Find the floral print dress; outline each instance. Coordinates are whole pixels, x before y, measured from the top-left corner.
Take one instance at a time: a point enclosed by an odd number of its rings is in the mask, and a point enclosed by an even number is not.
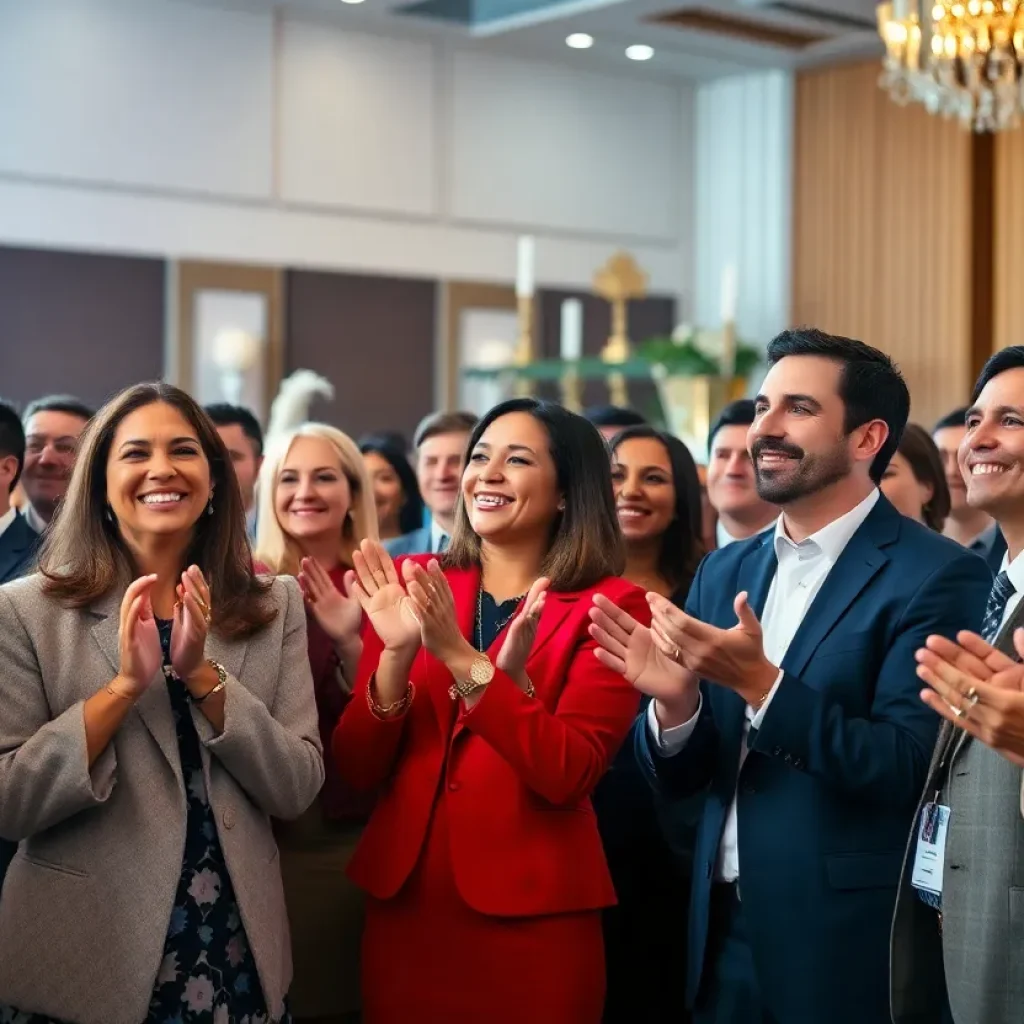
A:
[[[186,787],[187,817],[183,864],[161,962],[145,1024],[292,1024],[289,1013],[273,1023],[264,999],[253,955],[250,949],[217,833],[204,779],[200,741],[193,722],[187,690],[170,667],[171,622],[158,620],[166,679],[176,725],[182,775]],[[41,1015],[25,1013],[0,1005],[0,1024],[63,1024]]]

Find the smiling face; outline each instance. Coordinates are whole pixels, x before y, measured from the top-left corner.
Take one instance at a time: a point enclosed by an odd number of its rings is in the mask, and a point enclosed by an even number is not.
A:
[[[612,455],[612,476],[618,521],[626,541],[634,543],[661,538],[675,517],[676,492],[669,455],[664,445],[656,438],[633,438],[622,442]]]
[[[248,512],[254,504],[254,490],[262,459],[257,453],[255,444],[244,432],[239,423],[224,425],[217,425],[216,429],[226,448],[234,469],[241,493],[244,507]]]
[[[816,356],[787,356],[770,368],[755,404],[756,418],[749,431],[748,440],[754,464],[758,492],[763,500],[783,506],[823,491],[850,475],[854,462],[852,451],[858,430],[848,437],[844,433],[845,407],[839,393],[841,366],[833,360]]]
[[[331,536],[340,539],[344,523],[352,504],[352,490],[336,450],[327,439],[313,436],[297,436],[281,463],[275,488],[274,506],[277,517],[283,531],[301,544]]]
[[[966,434],[959,451],[959,464],[967,485],[967,501],[972,508],[981,509],[998,520],[1012,520],[1020,517],[1024,501],[1024,368],[1014,368],[1000,373],[986,384],[975,404],[967,414]]]
[[[462,479],[462,493],[470,524],[477,536],[494,543],[517,542],[523,539],[550,535],[557,517],[561,496],[558,491],[556,468],[550,452],[550,439],[544,426],[528,412],[516,412],[501,416],[488,426],[473,449]]]
[[[41,411],[32,415],[25,424],[26,448],[22,484],[29,501],[45,517],[51,516],[55,506],[64,497],[75,460],[77,442],[88,421],[79,416],[59,411]]]
[[[148,536],[189,536],[213,495],[210,465],[194,428],[176,408],[163,402],[153,402],[127,414],[115,431],[106,467],[106,491],[107,503],[125,540],[134,548]]]
[[[463,462],[469,438],[469,433],[447,433],[432,436],[423,441],[418,451],[417,473],[420,490],[424,501],[435,518],[446,522],[453,515],[460,493],[460,481],[463,471]]]
[[[933,498],[933,487],[917,479],[909,462],[900,452],[895,452],[880,485],[882,491],[888,499],[901,514],[918,522],[924,522],[924,508]]]
[[[379,523],[383,531],[388,527],[397,528],[401,511],[405,503],[405,495],[400,478],[389,461],[378,453],[370,451],[363,455],[365,465],[373,486],[373,492]]]
[[[939,451],[951,500],[951,515],[955,518],[969,507],[967,503],[967,485],[959,464],[959,451],[967,432],[966,425],[960,426],[945,427],[935,431],[933,438]]]

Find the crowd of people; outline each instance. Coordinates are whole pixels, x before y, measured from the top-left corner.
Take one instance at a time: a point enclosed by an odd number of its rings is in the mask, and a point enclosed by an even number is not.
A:
[[[632,410],[604,407],[579,416],[550,401],[512,398],[481,416],[441,410],[422,421],[411,442],[391,431],[353,439],[331,425],[303,420],[267,430],[244,407],[206,406],[165,382],[132,385],[95,410],[66,395],[0,411],[0,1024],[648,1024],[1020,1024],[1024,1017],[1024,545],[1024,345],[994,354],[969,397],[930,431],[911,423],[908,386],[887,355],[861,342],[800,328],[772,340],[758,397],[726,406],[710,431],[707,465]]]

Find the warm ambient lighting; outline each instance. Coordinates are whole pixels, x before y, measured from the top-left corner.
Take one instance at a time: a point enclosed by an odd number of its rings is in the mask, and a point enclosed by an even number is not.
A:
[[[592,47],[594,40],[592,36],[586,33],[572,33],[566,39],[566,45],[575,49],[586,49]]]
[[[638,44],[629,46],[624,53],[629,59],[639,61],[645,61],[651,59],[654,55],[654,50],[651,46],[644,44]]]
[[[878,29],[887,50],[881,84],[897,103],[921,102],[929,112],[957,118],[964,126],[979,132],[995,132],[1018,125],[1024,108],[1021,83],[1024,72],[1024,3],[1019,0],[959,0],[952,2],[895,0],[877,5]]]

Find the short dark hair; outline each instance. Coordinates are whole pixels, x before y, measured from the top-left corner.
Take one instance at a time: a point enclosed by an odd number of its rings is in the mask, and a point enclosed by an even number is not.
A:
[[[917,481],[932,488],[932,497],[922,509],[924,523],[937,532],[942,532],[951,509],[951,498],[940,453],[930,434],[918,424],[908,423],[900,440],[898,451],[907,461]]]
[[[382,443],[406,455],[410,450],[409,443],[404,433],[394,430],[378,430],[362,435],[357,443],[360,447],[365,443]]]
[[[977,402],[984,387],[997,376],[1007,371],[1024,367],[1024,344],[1005,348],[990,357],[984,366],[973,389],[971,400],[972,405]]]
[[[800,328],[783,331],[769,343],[767,352],[768,366],[772,367],[787,356],[814,356],[826,358],[841,365],[839,395],[845,406],[844,431],[848,435],[854,430],[873,420],[882,420],[888,426],[888,435],[870,467],[870,478],[878,485],[898,445],[909,416],[910,398],[908,387],[895,362],[885,353],[858,340],[828,334],[815,328]]]
[[[365,435],[359,442],[360,452],[364,455],[372,453],[386,460],[399,478],[405,498],[405,502],[401,509],[399,519],[399,529],[403,535],[418,529],[423,526],[424,505],[415,473],[407,458],[404,448],[395,445],[390,434],[384,433],[375,435]]]
[[[433,437],[447,434],[466,433],[471,433],[477,425],[478,419],[475,414],[464,411],[440,411],[428,415],[419,423],[414,434],[413,445],[418,450],[424,442]]]
[[[647,421],[644,416],[632,409],[608,404],[589,407],[584,412],[584,417],[595,426],[599,428],[604,427],[624,428],[647,425]]]
[[[22,422],[16,407],[11,403],[0,398],[0,458],[16,457],[17,463],[17,471],[9,486],[12,493],[19,480],[24,466],[26,446],[26,438]]]
[[[41,412],[56,412],[79,417],[88,423],[95,414],[95,410],[81,400],[72,395],[64,394],[53,394],[38,398],[30,402],[25,409],[22,418],[24,424],[34,415]]]
[[[958,427],[964,427],[968,410],[968,407],[964,406],[956,409],[946,414],[937,421],[932,429],[933,434],[943,429]]]
[[[242,406],[224,402],[207,404],[203,409],[217,427],[237,425],[242,429],[243,433],[254,445],[256,458],[262,457],[264,441],[262,429],[255,415],[248,409]]]
[[[491,409],[478,423],[472,433],[468,449],[471,453],[490,424],[507,414],[526,413],[534,417],[546,430],[550,441],[549,450],[556,470],[557,486],[563,495],[565,509],[557,518],[541,569],[555,591],[571,591],[584,589],[607,577],[621,575],[625,567],[625,547],[615,510],[610,461],[606,444],[594,425],[556,403],[525,397],[505,401]],[[481,542],[470,523],[464,502],[460,499],[456,509],[455,528],[443,563],[447,566],[465,569],[479,564]]]
[[[727,426],[738,426],[751,427],[756,417],[756,407],[753,399],[741,399],[727,404],[721,411],[711,427],[708,437],[708,445],[709,453],[712,448],[714,439],[719,430]]]
[[[702,490],[696,463],[687,446],[674,436],[645,425],[626,428],[610,440],[609,446],[613,456],[622,444],[634,439],[651,439],[660,442],[666,451],[672,472],[675,495],[675,515],[662,537],[657,569],[676,591],[688,589],[705,552],[702,537]]]

